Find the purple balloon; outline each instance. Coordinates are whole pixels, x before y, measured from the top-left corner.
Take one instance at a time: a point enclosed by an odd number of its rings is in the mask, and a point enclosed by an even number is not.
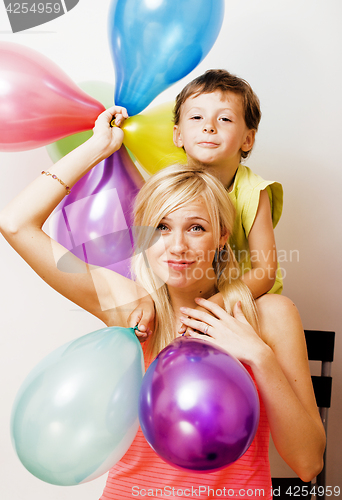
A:
[[[143,379],[140,395],[139,416],[141,428],[147,441],[155,452],[165,461],[176,467],[197,472],[212,472],[222,469],[240,458],[247,450],[255,435],[259,421],[260,408],[258,395],[252,378],[240,362],[222,349],[205,340],[183,337],[179,337],[161,351],[148,369]]]
[[[132,223],[132,208],[135,197],[144,182],[143,178],[132,161],[126,149],[123,145],[119,150],[97,165],[74,185],[70,193],[57,207],[50,221],[50,232],[52,237],[80,259],[90,264],[111,269],[125,276],[130,277],[130,261],[133,251],[133,240],[130,230]],[[77,272],[68,268],[68,254],[57,263],[59,269],[68,272]]]

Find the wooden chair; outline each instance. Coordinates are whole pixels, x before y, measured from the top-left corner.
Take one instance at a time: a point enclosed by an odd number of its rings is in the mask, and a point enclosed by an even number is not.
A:
[[[312,380],[317,404],[326,434],[327,434],[328,418],[328,412],[331,402],[331,391],[332,385],[331,368],[334,352],[335,332],[327,331],[305,330],[305,334],[309,360],[321,361],[321,372],[320,376],[312,376]],[[274,494],[274,500],[289,500],[293,497],[297,500],[303,499],[309,500],[313,494],[320,499],[325,500],[326,488],[326,451],[324,454],[324,465],[323,469],[313,482],[304,482],[297,477],[287,478],[272,478],[272,483]]]

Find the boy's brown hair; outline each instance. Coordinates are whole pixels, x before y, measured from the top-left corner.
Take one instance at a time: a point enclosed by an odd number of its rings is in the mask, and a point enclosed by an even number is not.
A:
[[[243,105],[245,122],[248,129],[253,129],[257,131],[261,117],[260,103],[258,98],[248,83],[244,80],[222,69],[209,70],[186,85],[176,98],[174,110],[174,124],[178,126],[180,119],[181,107],[188,98],[193,95],[198,95],[208,93],[212,93],[216,91],[227,92],[232,92],[241,96]],[[250,151],[241,151],[242,158],[246,158],[249,155]]]

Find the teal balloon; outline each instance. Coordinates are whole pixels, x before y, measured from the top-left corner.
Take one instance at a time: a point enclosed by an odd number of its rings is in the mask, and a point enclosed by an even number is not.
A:
[[[45,482],[60,485],[75,485],[95,479],[109,470],[128,450],[138,430],[138,408],[139,392],[144,372],[143,353],[133,329],[117,327],[108,327],[89,334],[63,345],[41,361],[27,377],[19,391],[13,407],[11,426],[12,440],[19,459],[29,472]]]
[[[214,44],[221,28],[224,15],[224,0],[112,0],[109,16],[109,38],[115,72],[115,103],[127,108],[129,115],[136,115],[149,105],[157,95],[192,71],[206,56]]]

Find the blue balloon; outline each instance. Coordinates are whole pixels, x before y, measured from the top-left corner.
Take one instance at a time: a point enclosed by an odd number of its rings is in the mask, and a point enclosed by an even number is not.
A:
[[[20,460],[27,470],[43,481],[58,485],[75,485],[95,479],[106,472],[125,454],[132,442],[138,429],[138,410],[139,392],[144,372],[143,352],[132,328],[110,327],[96,331],[66,344],[54,351],[40,362],[25,380],[19,391],[13,408],[11,427],[13,444]]]
[[[224,14],[224,0],[113,0],[110,11],[109,20],[109,35],[116,76],[115,103],[127,108],[130,116],[137,114],[150,104],[153,99],[167,88],[191,72],[205,57],[215,42],[222,25]]]

